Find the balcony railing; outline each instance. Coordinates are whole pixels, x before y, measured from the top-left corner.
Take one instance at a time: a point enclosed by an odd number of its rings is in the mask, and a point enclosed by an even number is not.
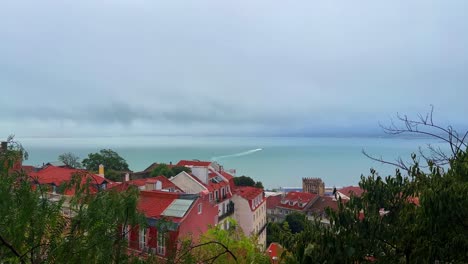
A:
[[[223,214],[219,216],[218,217],[218,221],[221,221],[227,217],[232,215],[234,212],[234,204],[231,200],[227,206],[226,212]]]

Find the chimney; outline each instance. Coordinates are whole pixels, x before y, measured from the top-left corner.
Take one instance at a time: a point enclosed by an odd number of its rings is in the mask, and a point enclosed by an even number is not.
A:
[[[208,174],[208,168],[206,167],[198,166],[194,166],[190,169],[192,169],[192,174],[198,178],[201,181],[205,184],[208,184],[209,179]]]
[[[105,178],[104,170],[104,166],[105,165],[101,164],[99,166],[99,171],[98,175],[104,178]]]
[[[128,182],[130,180],[130,176],[129,173],[126,173],[125,176],[125,182]]]

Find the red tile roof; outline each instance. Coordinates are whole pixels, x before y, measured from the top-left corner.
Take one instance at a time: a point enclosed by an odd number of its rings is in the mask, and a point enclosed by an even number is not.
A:
[[[263,193],[263,189],[258,188],[249,186],[240,186],[235,188],[235,193],[248,200],[252,200],[259,196],[259,195]]]
[[[319,197],[312,205],[309,209],[312,213],[319,215],[324,213],[326,208],[330,208],[333,210],[338,210],[338,202],[333,198],[335,197],[324,196],[323,197]]]
[[[234,176],[224,171],[221,171],[220,174],[229,181],[234,178]]]
[[[226,171],[221,171],[220,174],[225,178],[228,180],[230,187],[232,190],[235,189],[234,176],[229,173],[225,172]]]
[[[302,192],[297,192],[293,191],[295,192],[288,192],[284,198],[278,206],[281,207],[291,209],[300,210],[304,210],[311,201],[315,200],[318,196],[317,194],[308,193]],[[300,206],[299,203],[303,204],[305,206]],[[290,202],[293,202],[293,205],[290,204]]]
[[[357,196],[361,196],[364,191],[363,189],[362,189],[358,186],[349,186],[342,188],[338,190],[341,193],[349,197],[353,194],[353,195]]]
[[[280,195],[276,195],[274,196],[269,196],[265,199],[267,199],[267,203],[266,205],[267,209],[275,209],[281,202],[282,196]]]
[[[207,167],[212,163],[211,161],[207,161],[189,160],[182,160],[177,163],[177,166],[196,166]]]
[[[263,194],[263,189],[249,186],[238,186],[234,191],[234,193],[242,197],[248,201],[251,211],[254,211],[262,205],[266,200]],[[261,200],[257,201],[257,203],[255,203],[255,198],[259,197],[260,195],[261,199]]]
[[[172,182],[164,176],[160,175],[160,176],[149,178],[137,179],[126,182],[125,183],[129,185],[133,185],[139,187],[143,186],[147,183],[156,183],[156,181],[160,181],[162,185],[162,189],[168,189],[173,188],[178,191],[183,191]]]
[[[69,182],[72,179],[73,175],[83,175],[83,182],[90,178],[92,185],[97,184],[99,185],[105,182],[110,183],[112,181],[91,173],[85,170],[74,169],[67,167],[57,167],[50,165],[37,172],[32,172],[28,174],[40,184],[52,184],[56,186],[60,186],[63,183]],[[67,190],[64,194],[70,195],[74,194],[74,190]]]
[[[282,254],[283,248],[280,244],[274,242],[270,244],[266,251],[272,263],[278,263],[278,260],[281,254]]]
[[[52,166],[47,166],[47,167],[37,172],[30,172],[30,176],[38,180],[42,184],[54,184],[57,186],[64,182],[70,181],[74,174],[81,174],[87,177],[91,177],[94,184],[101,184],[105,181],[110,182],[110,181],[104,178],[94,174],[87,172],[89,171],[76,169],[58,167]]]
[[[159,218],[164,211],[174,200],[179,198],[179,194],[177,193],[157,191],[141,191],[138,204],[138,210],[145,214],[146,217],[153,218]]]

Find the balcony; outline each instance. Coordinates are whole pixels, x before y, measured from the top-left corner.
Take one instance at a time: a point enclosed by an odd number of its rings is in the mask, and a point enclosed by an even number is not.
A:
[[[218,222],[222,221],[224,219],[229,216],[231,216],[234,212],[234,204],[231,200],[227,206],[226,210],[227,211],[223,214],[219,216],[218,217]]]

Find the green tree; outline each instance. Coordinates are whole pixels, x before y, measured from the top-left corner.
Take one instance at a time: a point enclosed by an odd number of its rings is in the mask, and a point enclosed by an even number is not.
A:
[[[285,221],[287,222],[290,229],[292,233],[298,233],[302,231],[303,231],[305,225],[308,220],[304,213],[297,212],[292,212],[286,216]]]
[[[90,171],[97,172],[100,164],[104,165],[106,170],[123,171],[128,171],[129,169],[127,162],[116,152],[110,149],[102,149],[97,153],[90,153],[87,158],[83,159],[82,163],[85,168]]]
[[[185,171],[187,173],[191,173],[191,169],[187,167],[183,166],[173,166],[172,169],[174,176],[177,175],[183,171]]]
[[[255,237],[251,238],[247,237],[237,225],[234,219],[229,219],[226,221],[230,221],[230,226],[229,230],[222,229],[218,226],[210,228],[201,238],[199,244],[190,244],[185,252],[189,252],[192,257],[193,263],[254,263],[265,264],[270,263],[269,258],[259,248]],[[180,253],[184,256],[184,251]]]
[[[175,175],[173,171],[167,164],[161,163],[162,164],[158,164],[156,168],[151,172],[151,176],[153,176],[153,177],[162,175],[168,178],[169,178]]]
[[[258,181],[257,181],[254,186],[255,187],[259,188],[264,189],[262,182]]]
[[[1,262],[8,263],[124,263],[131,262],[135,259],[127,254],[126,249],[125,234],[121,232],[121,227],[127,224],[132,225],[145,225],[144,217],[136,211],[138,189],[132,188],[124,192],[118,192],[111,190],[99,191],[95,193],[89,192],[90,186],[94,183],[84,174],[77,174],[73,176],[73,180],[60,188],[74,188],[75,196],[70,199],[63,197],[59,200],[49,200],[48,194],[49,188],[43,185],[37,185],[36,181],[20,170],[12,170],[12,166],[21,159],[25,153],[21,146],[10,139],[8,143],[9,147],[7,151],[0,151],[0,219],[0,252]],[[72,218],[64,216],[61,211],[66,208],[71,211]]]
[[[153,177],[162,175],[168,178],[169,178],[178,174],[183,171],[190,173],[191,171],[191,169],[187,167],[183,166],[174,166],[172,167],[166,164],[162,163],[160,164],[158,164],[154,170],[153,170],[150,175]]]
[[[325,226],[318,221],[307,222],[302,232],[284,235],[284,244],[289,252],[284,257],[286,263],[360,263],[373,259],[382,263],[465,263],[467,258],[466,251],[468,247],[468,195],[468,162],[467,145],[465,141],[467,133],[460,137],[451,127],[443,128],[433,124],[431,114],[414,121],[402,116],[405,127],[401,128],[391,125],[389,132],[397,134],[405,132],[430,135],[448,143],[451,154],[444,153],[438,149],[430,148],[431,155],[419,154],[423,161],[422,166],[416,154],[412,154],[410,163],[404,163],[401,158],[396,163],[381,161],[398,166],[393,176],[382,177],[373,169],[368,177],[362,176],[359,185],[365,192],[359,197],[354,196],[345,204],[339,198],[337,211],[327,210],[330,220],[330,226]]]
[[[70,152],[66,152],[68,153],[64,153],[58,156],[58,160],[62,162],[68,166],[74,168],[81,168],[81,164],[79,160],[79,157],[74,154]]]

